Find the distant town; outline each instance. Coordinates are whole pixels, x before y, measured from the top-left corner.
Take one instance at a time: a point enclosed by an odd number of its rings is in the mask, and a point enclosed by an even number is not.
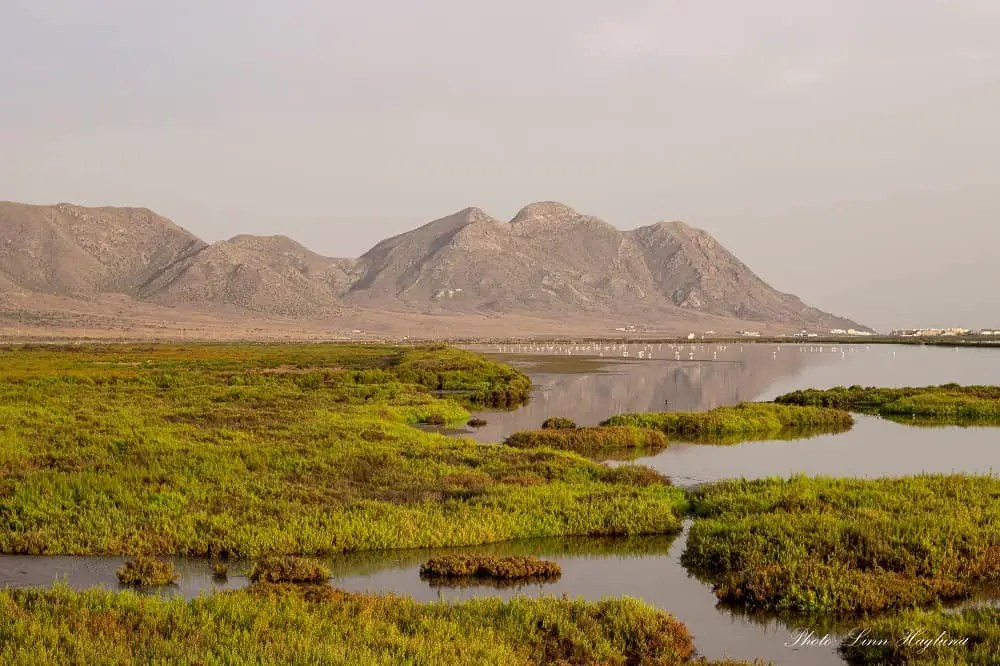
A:
[[[890,333],[891,336],[907,337],[928,336],[962,336],[967,335],[990,336],[1000,336],[1000,328],[992,329],[981,329],[977,330],[961,328],[931,328],[927,329],[901,329],[895,330]]]
[[[996,336],[1000,339],[1000,328],[976,329],[970,329],[958,327],[950,328],[913,328],[895,329],[888,333],[882,333],[858,330],[853,328],[844,329],[838,328],[823,332],[809,331],[804,329],[799,332],[790,335],[784,334],[762,336],[761,331],[749,330],[743,330],[735,332],[738,336],[755,338],[760,337],[771,337],[814,338],[834,336],[881,337],[937,337],[960,336]],[[692,332],[687,335],[688,340],[710,337],[728,337],[724,334],[718,334],[713,330],[707,330],[700,334]],[[645,327],[634,325],[627,325],[614,329],[618,332],[646,332]]]

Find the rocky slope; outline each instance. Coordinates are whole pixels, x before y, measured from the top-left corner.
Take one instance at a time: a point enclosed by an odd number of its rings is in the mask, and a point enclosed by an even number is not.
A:
[[[340,299],[353,281],[353,261],[322,257],[284,236],[242,236],[210,245],[199,252],[176,262],[144,286],[142,294],[148,300],[177,307],[192,305],[229,307],[282,316],[303,317],[327,316],[341,310]]]
[[[527,205],[509,222],[497,221],[474,207],[384,241],[361,257],[359,269],[363,275],[346,296],[351,303],[426,311],[453,312],[507,312],[615,314],[636,319],[681,318],[704,315],[815,328],[858,327],[855,323],[805,305],[796,297],[771,288],[708,234],[680,222],[660,223],[626,232],[593,217],[582,215],[562,204],[547,202]]]
[[[25,290],[68,296],[84,296],[91,293],[114,292],[137,296],[147,282],[175,263],[204,249],[208,245],[185,230],[146,209],[130,208],[87,208],[66,204],[39,206],[0,202],[0,275]]]
[[[515,315],[551,319],[590,317],[653,326],[683,322],[754,322],[788,328],[860,328],[857,324],[805,305],[797,297],[774,290],[705,232],[674,221],[626,231],[552,201],[528,205],[507,223],[472,207],[383,241],[357,260],[322,257],[285,236],[241,236],[209,245],[170,221],[142,208],[86,208],[65,204],[44,207],[0,202],[0,293],[25,292],[83,299],[102,294],[122,294],[138,301],[178,308],[314,319],[367,310],[444,315]]]

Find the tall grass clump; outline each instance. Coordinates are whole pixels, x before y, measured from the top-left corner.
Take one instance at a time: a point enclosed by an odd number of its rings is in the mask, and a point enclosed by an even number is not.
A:
[[[736,406],[719,407],[706,412],[660,412],[617,415],[602,422],[601,426],[629,426],[656,429],[675,439],[699,442],[727,444],[756,439],[778,439],[846,431],[854,425],[853,417],[846,411],[816,407],[803,407],[761,403],[743,403]]]
[[[168,585],[175,583],[179,580],[179,575],[172,563],[155,559],[147,556],[138,556],[133,560],[127,561],[115,572],[120,583],[137,587],[150,587]]]
[[[646,428],[627,426],[600,426],[568,429],[547,429],[515,432],[504,441],[505,445],[518,448],[527,449],[543,448],[568,450],[586,454],[598,453],[606,451],[639,450],[651,452],[659,451],[667,447],[669,443],[666,436],[661,432]]]
[[[331,577],[329,568],[314,560],[307,558],[292,556],[269,556],[261,559],[254,563],[248,574],[249,579],[253,582],[284,583],[318,583],[325,582]]]
[[[918,419],[926,423],[954,424],[977,423],[1000,425],[1000,386],[961,386],[957,384],[946,384],[940,386],[893,388],[863,387],[859,386],[840,387],[824,390],[809,389],[797,391],[780,396],[775,401],[780,404],[821,406],[889,417]]]
[[[1000,582],[1000,479],[955,475],[870,480],[805,478],[721,482],[700,488],[691,494],[694,520],[682,559],[685,565],[711,580],[720,600],[757,609],[804,612],[862,613],[968,597],[979,587]]]
[[[561,417],[550,417],[543,422],[541,426],[542,429],[572,429],[577,427],[577,424],[573,421],[567,418]]]
[[[432,558],[420,566],[420,575],[424,578],[489,578],[503,580],[532,579],[555,579],[561,575],[561,568],[557,563],[532,556],[516,556],[500,557],[485,555],[455,554]]]

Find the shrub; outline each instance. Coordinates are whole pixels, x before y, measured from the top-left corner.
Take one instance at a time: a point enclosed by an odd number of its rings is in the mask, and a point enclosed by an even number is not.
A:
[[[559,417],[551,417],[542,422],[542,429],[572,429],[577,427],[577,424],[573,421],[567,418]]]
[[[274,556],[261,559],[254,564],[249,573],[250,580],[255,583],[261,582],[276,583],[313,583],[326,582],[330,577],[330,570],[320,563],[312,559],[293,556]]]
[[[500,558],[493,556],[471,555],[447,555],[430,559],[420,567],[420,576],[427,578],[471,577],[500,579],[505,580],[558,578],[561,574],[561,568],[557,563],[539,559],[533,556],[513,556]]]
[[[225,579],[228,575],[228,566],[224,563],[216,563],[214,566],[214,573],[215,577]]]
[[[125,562],[115,573],[122,584],[143,587],[161,586],[176,583],[179,578],[179,574],[171,562],[157,560],[147,556],[138,556],[133,560]]]

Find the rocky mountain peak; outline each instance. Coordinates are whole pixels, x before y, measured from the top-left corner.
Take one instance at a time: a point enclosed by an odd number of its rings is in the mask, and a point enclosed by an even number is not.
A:
[[[562,203],[551,201],[542,201],[528,204],[521,209],[510,222],[514,224],[536,219],[557,219],[580,215],[574,209]]]

